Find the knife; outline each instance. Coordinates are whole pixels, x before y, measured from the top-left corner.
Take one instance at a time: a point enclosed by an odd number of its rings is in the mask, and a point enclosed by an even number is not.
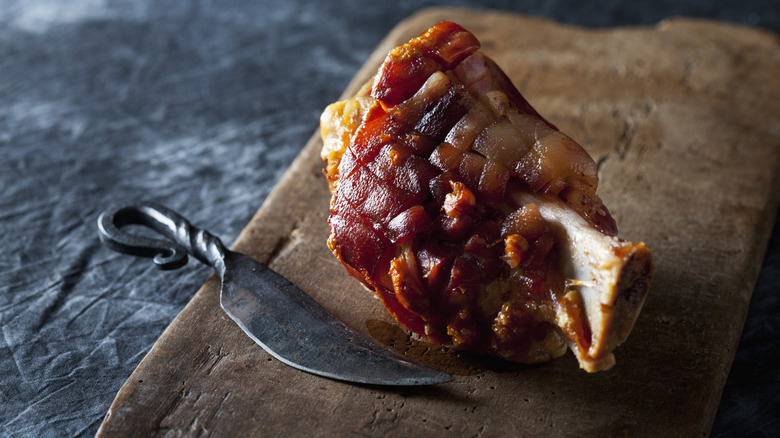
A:
[[[283,363],[312,374],[343,381],[377,385],[426,385],[442,383],[452,380],[451,376],[438,370],[401,357],[367,340],[332,316],[313,299],[289,281],[266,266],[243,254],[228,250],[218,238],[207,231],[195,227],[181,215],[163,206],[151,203],[132,203],[105,210],[98,219],[99,236],[102,242],[112,250],[137,256],[150,257],[160,269],[177,269],[187,263],[187,253],[215,269],[221,280],[220,303],[222,308],[250,338]],[[172,241],[130,234],[120,228],[132,224],[147,226]]]

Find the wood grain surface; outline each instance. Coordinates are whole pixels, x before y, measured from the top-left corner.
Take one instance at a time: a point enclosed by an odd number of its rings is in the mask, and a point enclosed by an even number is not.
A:
[[[180,313],[123,386],[107,414],[98,435],[312,436],[708,436],[737,344],[778,203],[780,159],[780,43],[775,35],[749,28],[706,21],[671,19],[652,27],[584,29],[512,14],[438,8],[422,11],[399,24],[379,46],[344,93],[348,96],[374,72],[388,50],[440,21],[453,20],[470,30],[482,41],[482,50],[497,61],[538,111],[583,145],[599,164],[601,182],[599,192],[617,220],[622,238],[646,242],[654,253],[655,275],[645,307],[628,341],[616,351],[617,365],[610,371],[591,375],[579,370],[573,355],[540,366],[523,366],[463,354],[418,340],[396,326],[376,298],[345,272],[326,247],[329,193],[321,170],[319,135],[315,134],[233,246],[282,273],[354,329],[400,353],[454,374],[454,382],[433,387],[383,388],[341,383],[299,372],[275,360],[255,344],[218,308],[219,280],[213,276]]]

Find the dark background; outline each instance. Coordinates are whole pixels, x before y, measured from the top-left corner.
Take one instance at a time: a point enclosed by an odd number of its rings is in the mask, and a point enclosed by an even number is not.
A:
[[[117,254],[101,246],[96,233],[95,219],[105,207],[132,198],[161,202],[232,243],[314,131],[322,108],[336,99],[383,36],[402,19],[435,1],[214,1],[8,0],[0,2],[0,321],[0,434],[4,436],[69,436],[94,434],[117,391],[158,337],[210,274],[209,268],[193,262],[177,272],[160,272],[147,261]],[[714,436],[771,436],[780,433],[780,379],[778,375],[780,320],[780,241],[778,221],[754,295],[749,315],[713,431]],[[685,16],[724,20],[780,32],[780,1],[623,1],[575,2],[530,0],[526,1],[455,1],[448,4],[511,10],[589,27],[653,24],[666,17]]]

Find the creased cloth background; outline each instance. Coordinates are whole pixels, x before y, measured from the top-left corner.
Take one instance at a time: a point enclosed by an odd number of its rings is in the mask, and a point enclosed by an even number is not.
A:
[[[103,209],[125,200],[142,199],[163,203],[218,235],[228,244],[234,240],[317,127],[320,111],[336,99],[383,36],[398,22],[422,7],[440,4],[432,1],[218,1],[4,0],[0,6],[0,276],[0,436],[77,436],[94,434],[118,389],[162,332],[212,272],[206,266],[192,262],[176,272],[160,272],[147,260],[117,254],[101,246],[96,234],[96,218]],[[769,436],[780,431],[780,374],[777,370],[780,328],[780,227],[777,223],[755,292],[748,319],[713,430],[713,436]],[[681,15],[726,20],[780,32],[780,1],[694,1],[688,2],[609,0],[597,2],[461,1],[448,4],[511,10],[579,25],[597,27],[656,23],[665,17]]]

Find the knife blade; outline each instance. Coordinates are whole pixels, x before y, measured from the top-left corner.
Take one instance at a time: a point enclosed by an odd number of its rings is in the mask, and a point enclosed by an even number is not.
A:
[[[363,337],[331,315],[311,297],[285,278],[261,263],[243,254],[228,250],[217,237],[207,231],[195,227],[181,215],[161,205],[145,202],[114,207],[102,213],[98,219],[98,228],[101,241],[114,251],[151,258],[160,269],[175,269],[186,264],[188,254],[215,269],[221,279],[220,306],[246,334],[274,357],[286,364],[303,371],[332,379],[365,384],[403,386],[439,384],[453,379],[448,374],[397,355]],[[120,229],[129,224],[141,225],[151,228],[171,241],[130,234]]]

